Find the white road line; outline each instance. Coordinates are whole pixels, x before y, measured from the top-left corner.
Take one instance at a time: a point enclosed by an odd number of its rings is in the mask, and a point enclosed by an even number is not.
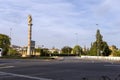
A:
[[[103,65],[106,66],[116,67],[120,67],[120,65]]]
[[[0,69],[7,68],[13,68],[15,66],[4,66],[0,67]]]
[[[35,77],[24,75],[17,74],[4,72],[0,71],[0,74],[10,75],[13,76],[26,78],[39,80],[53,80],[51,79],[42,78],[38,77]]]

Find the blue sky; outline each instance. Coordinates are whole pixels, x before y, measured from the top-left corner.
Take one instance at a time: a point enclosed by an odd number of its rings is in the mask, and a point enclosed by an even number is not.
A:
[[[45,47],[52,48],[53,46],[58,48],[62,48],[62,47],[67,45],[72,47],[78,43],[79,45],[83,47],[85,46],[90,47],[91,42],[95,42],[95,38],[96,30],[100,28],[101,33],[103,36],[103,40],[107,41],[109,45],[116,45],[119,49],[120,47],[120,7],[120,0],[0,0],[0,33],[6,34],[11,36],[12,38],[12,44],[23,46],[27,45],[27,37],[28,31],[27,33],[28,28],[27,21],[27,17],[30,13],[31,14],[33,19],[32,34],[32,39],[36,41],[36,45],[44,45]],[[97,27],[96,24],[100,24]]]

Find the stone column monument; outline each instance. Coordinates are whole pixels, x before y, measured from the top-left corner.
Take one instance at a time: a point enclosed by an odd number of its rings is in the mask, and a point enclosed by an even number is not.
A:
[[[32,16],[30,15],[28,15],[28,45],[27,52],[27,56],[30,56],[31,54],[31,44],[32,32]]]

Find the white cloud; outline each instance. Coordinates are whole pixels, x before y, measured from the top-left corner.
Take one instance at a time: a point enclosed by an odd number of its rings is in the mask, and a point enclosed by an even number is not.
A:
[[[119,4],[119,0],[103,0],[99,1],[93,0],[90,1],[86,0],[85,1],[81,0],[76,0],[72,1],[66,0],[4,0],[0,0],[1,5],[0,6],[0,23],[1,21],[0,28],[0,32],[2,33],[9,34],[10,27],[13,26],[12,28],[15,29],[11,32],[13,33],[12,38],[13,38],[12,42],[15,44],[20,45],[26,45],[27,43],[27,16],[28,14],[32,14],[33,20],[33,40],[36,40],[38,44],[48,46],[46,47],[51,47],[55,46],[57,47],[61,47],[65,45],[69,45],[72,46],[76,44],[76,37],[75,33],[79,33],[78,37],[79,43],[81,46],[87,45],[88,47],[92,41],[93,42],[95,38],[96,28],[100,28],[102,33],[105,38],[110,44],[114,42],[116,40],[114,39],[110,38],[114,36],[117,37],[119,36],[117,35],[112,35],[114,32],[114,34],[118,34],[119,32],[119,25],[120,27],[119,20],[119,11],[120,13]],[[99,26],[95,26],[98,22]],[[118,41],[120,40],[118,37],[117,42]],[[112,30],[107,30],[110,29]]]

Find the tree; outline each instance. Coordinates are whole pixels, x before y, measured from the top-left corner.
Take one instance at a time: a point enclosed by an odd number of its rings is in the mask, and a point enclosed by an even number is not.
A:
[[[56,49],[53,53],[54,54],[58,54],[59,53]]]
[[[64,46],[61,50],[62,50],[62,53],[67,54],[65,53],[70,54],[72,50],[72,48],[68,46]]]
[[[120,50],[115,50],[112,52],[113,56],[119,56],[120,58]]]
[[[89,48],[85,48],[87,47],[85,45],[82,51],[83,56],[84,55],[88,55],[89,53]]]
[[[49,56],[51,54],[48,48],[43,48],[40,50],[41,56]]]
[[[78,55],[80,56],[82,53],[83,52],[81,47],[79,45],[75,45],[77,46],[74,46],[73,50],[73,54]]]
[[[9,48],[9,54],[7,55],[12,56],[17,56],[15,57],[20,56],[22,55],[18,52],[20,51],[15,50],[17,49]]]
[[[4,34],[0,34],[0,48],[3,48],[3,52],[2,55],[7,55],[7,53],[9,49],[11,42],[10,41],[10,37]]]
[[[110,48],[112,52],[111,55],[112,56],[120,56],[120,50],[114,45],[113,44]]]
[[[94,55],[99,56],[109,56],[111,52],[111,50],[110,50],[108,45],[107,42],[106,42],[102,40],[103,36],[100,34],[100,30],[97,30],[96,36],[96,40],[91,46],[90,51],[90,55],[92,55],[96,56]]]

